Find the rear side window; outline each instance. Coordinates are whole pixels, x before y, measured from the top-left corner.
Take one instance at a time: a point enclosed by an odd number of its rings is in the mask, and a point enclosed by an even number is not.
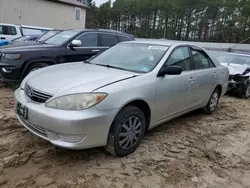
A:
[[[117,38],[118,37],[119,42],[130,41],[132,40],[128,37],[124,36],[119,36],[118,34]]]
[[[101,32],[100,36],[101,42],[101,46],[107,46],[109,47],[117,44],[118,42],[116,35],[106,34],[102,34]]]
[[[15,27],[13,26],[8,26],[0,25],[0,34],[5,35],[17,35],[17,32]]]
[[[191,47],[192,56],[193,54],[194,64],[194,69],[198,70],[199,69],[206,69],[210,68],[215,67],[211,60],[207,55],[206,53],[205,55],[205,52],[198,50],[192,49]]]

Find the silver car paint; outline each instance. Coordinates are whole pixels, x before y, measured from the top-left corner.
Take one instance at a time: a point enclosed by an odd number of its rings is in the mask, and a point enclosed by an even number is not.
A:
[[[38,70],[28,75],[23,81],[20,88],[15,93],[15,99],[25,105],[29,108],[29,122],[25,122],[21,119],[22,124],[32,132],[41,137],[43,137],[34,130],[30,128],[29,124],[43,128],[47,133],[47,140],[56,145],[63,147],[77,149],[87,148],[106,145],[108,133],[113,120],[119,111],[126,105],[132,101],[137,100],[141,100],[147,103],[151,112],[151,116],[149,128],[150,129],[166,121],[196,109],[205,107],[213,91],[218,84],[222,86],[222,95],[226,94],[228,82],[228,68],[223,66],[212,56],[210,56],[217,68],[200,70],[186,71],[179,75],[167,75],[164,77],[157,77],[158,72],[167,59],[172,50],[181,45],[188,45],[183,43],[160,41],[134,41],[130,43],[139,43],[160,44],[170,46],[165,55],[156,67],[150,72],[146,74],[141,74],[102,67],[82,63],[82,62],[52,66]],[[91,108],[81,111],[66,111],[47,108],[44,104],[36,104],[29,99],[25,94],[23,89],[26,82],[33,87],[47,93],[53,94],[52,100],[60,96],[76,93],[93,92],[104,92],[109,94],[102,102]],[[81,139],[76,143],[63,140],[57,135],[63,135],[69,139],[73,135],[80,135]]]

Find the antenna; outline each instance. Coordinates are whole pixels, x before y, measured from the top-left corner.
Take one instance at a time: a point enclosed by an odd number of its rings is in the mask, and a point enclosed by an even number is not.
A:
[[[233,47],[235,47],[237,45],[239,44],[237,44],[234,45],[228,48],[228,52],[231,52]],[[240,44],[250,39],[250,37],[249,37],[245,39],[239,43]]]

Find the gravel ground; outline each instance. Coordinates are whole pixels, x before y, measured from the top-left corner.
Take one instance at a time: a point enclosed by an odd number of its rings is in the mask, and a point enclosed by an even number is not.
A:
[[[250,111],[250,104],[249,100],[238,99],[231,96],[224,96],[221,100],[217,112],[210,116],[206,115],[199,112],[195,112],[169,122],[150,131],[137,150],[129,156],[122,158],[116,158],[111,156],[102,148],[98,148],[80,151],[74,151],[58,148],[28,132],[17,120],[11,107],[10,102],[13,98],[13,92],[11,89],[0,87],[0,187],[6,188],[17,187],[40,187],[61,188],[65,187],[116,188],[130,188],[134,187],[153,188],[193,188],[197,187],[206,188],[236,188],[240,187],[245,188],[250,187],[250,127],[249,123]]]

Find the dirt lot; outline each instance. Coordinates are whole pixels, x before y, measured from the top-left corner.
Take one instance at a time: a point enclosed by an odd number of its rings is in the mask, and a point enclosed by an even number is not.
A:
[[[73,151],[57,148],[53,146],[49,143],[33,135],[20,125],[16,119],[12,108],[9,103],[13,96],[13,91],[2,87],[0,90],[0,187],[48,187],[52,188],[59,187],[84,187],[97,188],[111,187],[109,188],[122,187],[127,188],[134,187],[153,188],[164,187],[191,188],[195,187],[208,188],[219,188],[224,187],[229,188],[246,187],[250,187],[250,126],[249,122],[250,114],[250,101],[239,99],[232,97],[226,96],[221,99],[219,107],[216,113],[211,116],[207,116],[197,112],[188,115],[174,120],[151,131],[135,153],[124,158],[116,158],[111,156],[102,148],[93,149],[82,151]]]

